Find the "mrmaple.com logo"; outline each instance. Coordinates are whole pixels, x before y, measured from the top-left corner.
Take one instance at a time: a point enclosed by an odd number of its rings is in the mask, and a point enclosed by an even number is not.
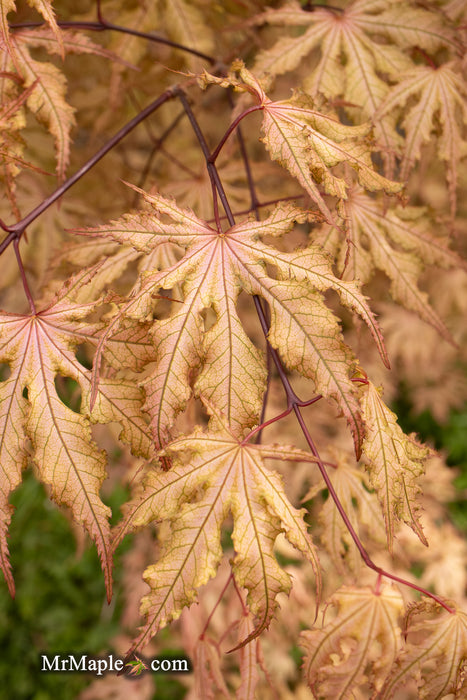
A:
[[[126,662],[123,658],[111,654],[106,657],[94,657],[83,654],[79,656],[72,654],[53,655],[41,654],[41,672],[81,672],[92,673],[99,677],[107,673],[127,674],[136,676],[146,671],[171,673],[190,672],[191,667],[187,658],[176,658],[158,657],[144,660],[138,657]]]

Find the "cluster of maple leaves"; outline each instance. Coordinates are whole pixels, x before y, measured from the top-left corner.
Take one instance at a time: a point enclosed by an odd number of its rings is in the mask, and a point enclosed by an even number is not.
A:
[[[7,261],[0,321],[0,564],[11,595],[15,591],[6,538],[13,510],[8,500],[30,463],[56,503],[67,507],[98,547],[109,600],[112,593],[112,554],[125,535],[158,524],[158,557],[143,573],[149,591],[142,599],[143,626],[129,651],[142,650],[161,628],[179,617],[230,556],[229,582],[242,608],[235,623],[240,662],[237,698],[253,698],[259,686],[258,663],[270,678],[259,644],[305,564],[288,571],[277,552],[286,546],[311,566],[317,595],[308,581],[308,630],[302,633],[304,679],[315,698],[392,697],[412,682],[419,698],[463,697],[467,656],[467,616],[449,594],[401,573],[390,558],[406,523],[425,546],[420,481],[433,451],[402,431],[375,381],[392,359],[368,294],[432,327],[435,347],[446,344],[458,362],[464,330],[446,322],[420,282],[425,266],[438,265],[465,276],[465,265],[449,239],[459,239],[464,202],[458,203],[467,119],[464,46],[467,15],[460,1],[358,0],[325,5],[287,1],[269,9],[259,0],[225,6],[210,23],[204,2],[137,3],[128,12],[120,1],[65,9],[58,20],[49,1],[29,0],[30,10],[10,0],[1,4],[1,146],[3,261]],[[96,424],[120,424],[118,442],[127,445],[135,464],[134,493],[113,533],[109,527],[110,511],[100,496],[108,459],[92,434]],[[230,694],[204,630],[192,644],[196,676],[221,696]],[[151,111],[159,132],[131,142],[136,166],[117,166],[116,148]],[[85,163],[71,147],[81,115],[85,143],[97,122],[101,151]],[[437,213],[417,187],[426,168],[434,168],[443,195]],[[58,189],[43,185],[52,158],[42,142],[44,128],[53,138]],[[59,393],[60,378],[73,379],[82,396],[78,410]],[[284,443],[264,441],[294,413],[299,429],[288,433]],[[121,187],[122,211],[117,211],[113,192],[118,174],[138,184]],[[323,589],[335,614],[314,622]],[[101,130],[112,133],[114,113],[120,113],[121,133],[104,147]],[[369,569],[368,586],[355,585],[362,556]],[[72,192],[89,181],[87,212]],[[404,609],[405,584],[423,595]],[[83,80],[78,62],[87,60],[96,73]],[[229,40],[216,47],[216,21]],[[106,153],[112,166],[100,170],[96,164]],[[148,167],[141,154],[153,140]],[[154,153],[163,160],[149,176]],[[376,552],[385,565],[374,565],[369,550]],[[66,179],[71,157],[77,175]],[[335,574],[322,574],[322,557]],[[135,106],[156,99],[146,112]],[[369,344],[380,354],[378,370]],[[92,351],[91,370],[82,350]],[[327,418],[322,398],[334,408]],[[367,366],[356,355],[371,355]],[[88,35],[99,30],[101,43]],[[302,499],[309,510],[292,505]],[[33,10],[43,17],[28,21]]]

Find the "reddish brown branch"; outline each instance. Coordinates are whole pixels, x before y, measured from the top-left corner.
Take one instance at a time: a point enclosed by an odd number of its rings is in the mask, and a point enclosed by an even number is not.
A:
[[[19,240],[22,236],[28,226],[88,172],[111,150],[139,124],[162,105],[166,102],[174,97],[178,88],[176,86],[167,90],[125,125],[74,174],[69,178],[40,204],[36,207],[25,217],[14,225],[8,226],[4,222],[0,222],[0,226],[9,234],[0,245],[0,255],[15,240]]]

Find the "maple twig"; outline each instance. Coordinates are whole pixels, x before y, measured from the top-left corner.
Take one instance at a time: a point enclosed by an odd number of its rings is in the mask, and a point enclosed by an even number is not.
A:
[[[187,113],[188,118],[202,150],[206,161],[206,165],[211,180],[215,185],[224,208],[230,226],[235,226],[235,220],[215,164],[211,159],[211,154],[207,142],[183,90],[178,86],[177,94]],[[281,378],[287,397],[287,407],[295,405],[300,405],[301,401],[295,393],[288,379],[278,354],[276,350],[268,343],[278,372]],[[269,330],[269,325],[266,316],[262,307],[260,297],[254,294],[253,298],[266,341]]]
[[[340,14],[344,13],[344,9],[336,6],[333,6],[322,3],[314,3],[313,0],[309,0],[303,4],[302,9],[307,12],[311,12],[317,9],[323,9]]]
[[[220,219],[218,214],[216,198],[214,191],[216,189],[231,227],[236,224],[216,167],[211,160],[211,154],[207,142],[185,94],[181,88],[177,85],[176,93],[180,100],[185,110],[193,130],[197,138],[206,161],[206,165],[213,189],[213,203],[215,217],[217,212],[217,216],[216,223],[220,229]]]
[[[272,356],[287,395],[287,400],[292,402],[287,409],[288,413],[293,410],[299,423],[300,427],[312,453],[315,457],[323,479],[337,509],[365,564],[380,575],[407,586],[424,594],[433,599],[450,613],[456,612],[446,604],[438,596],[415,584],[400,577],[394,575],[378,566],[373,562],[355,530],[334,488],[326,469],[325,464],[321,458],[307,427],[300,410],[303,404],[297,398],[284,371],[277,353],[272,347]],[[260,302],[255,298],[256,307],[263,330],[268,331],[268,326]]]
[[[214,163],[216,160],[222,148],[225,144],[229,137],[238,126],[243,119],[248,115],[253,112],[263,110],[265,105],[259,104],[261,105],[256,105],[249,108],[240,114],[230,125],[216,148],[210,156],[210,162]]]
[[[299,199],[305,196],[302,194],[296,194],[298,195],[278,198],[272,200],[268,200],[264,202],[258,202],[255,206],[251,206],[247,209],[239,210],[234,211],[234,217],[247,215],[252,212],[256,212],[256,210],[261,208],[266,207],[282,202],[287,201],[291,201]],[[220,216],[220,219],[227,219],[227,216],[223,215],[225,216]],[[213,221],[213,219],[208,219],[207,222]]]
[[[32,314],[35,315],[36,313],[36,309],[35,304],[27,280],[21,256],[19,249],[19,241],[17,238],[14,242],[14,249],[21,277],[24,290],[29,303]]]
[[[438,69],[434,61],[431,57],[424,49],[419,46],[414,46],[412,50],[413,50],[414,53],[417,53],[423,57],[426,62],[433,70],[434,70]]]
[[[287,399],[287,408],[292,409],[294,405],[301,405],[301,401],[296,394],[291,385],[283,366],[278,353],[276,349],[271,346],[267,338],[269,331],[269,325],[263,309],[261,305],[261,301],[259,296],[255,295],[253,298],[263,333],[270,349],[271,355],[282,383]]]
[[[185,111],[181,111],[167,128],[163,132],[161,136],[156,136],[152,131],[148,122],[144,121],[143,123],[150,140],[154,144],[146,160],[146,164],[141,172],[137,186],[142,188],[148,176],[155,155],[159,152],[168,157],[180,167],[189,172],[192,177],[196,175],[192,171],[182,163],[178,162],[174,156],[168,154],[163,147],[164,142],[176,127],[185,115]],[[141,111],[141,107],[135,97],[130,92],[130,96],[135,105],[138,112]],[[139,194],[135,193],[134,202],[134,206],[136,206],[136,201]]]
[[[268,402],[271,383],[272,373],[272,358],[269,345],[267,342],[266,347],[266,370],[267,374],[266,387],[263,398],[260,420],[261,427],[258,432],[256,441],[257,445],[261,443],[262,433],[263,428],[265,427],[264,423],[267,407]]]
[[[153,33],[144,32],[108,22],[106,20],[90,21],[69,21],[57,20],[57,25],[63,29],[78,29],[99,32],[108,30],[126,34],[171,47],[205,60],[212,65],[219,63],[215,58],[197,50]],[[10,30],[32,29],[46,25],[46,22],[23,22],[21,23],[13,23],[8,26]]]
[[[259,201],[257,196],[255,183],[253,177],[242,129],[238,122],[236,134],[239,144],[241,155],[243,161],[250,194],[251,209],[255,214],[256,220],[260,221],[259,208]],[[266,370],[267,374],[266,387],[263,398],[260,420],[260,425],[264,423],[271,384],[272,368],[272,360],[269,343],[266,343]],[[257,435],[256,443],[260,445],[262,436],[262,428],[259,428]],[[228,94],[229,102],[233,108],[233,101],[230,89]],[[267,307],[265,313],[269,324],[269,318],[267,318]],[[220,146],[215,150],[219,150]]]
[[[242,611],[244,615],[248,615],[248,609],[244,602],[243,597],[236,581],[234,577],[233,579],[233,585],[237,595],[242,607]]]
[[[232,580],[234,580],[235,585],[235,581],[233,576],[233,572],[231,571],[229,576],[221,592],[206,621],[202,631],[199,636],[199,640],[203,640],[211,620],[225,593]]]
[[[0,255],[15,240],[19,240],[28,226],[79,180],[111,150],[139,124],[167,101],[174,98],[177,86],[167,90],[126,124],[103,146],[73,175],[67,180],[20,221],[15,224],[10,226],[2,225],[3,229],[8,232],[8,235],[0,245]]]
[[[281,413],[266,421],[265,422],[261,421],[261,423],[253,429],[248,434],[243,440],[241,444],[242,446],[246,444],[255,434],[260,433],[267,427],[272,424],[284,418],[292,412],[294,406],[290,406]],[[312,404],[323,398],[321,394],[307,401],[300,402],[300,406],[307,406]]]

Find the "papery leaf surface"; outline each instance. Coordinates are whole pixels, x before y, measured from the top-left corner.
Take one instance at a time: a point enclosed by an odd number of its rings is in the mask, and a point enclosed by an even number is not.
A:
[[[407,642],[397,659],[395,667],[385,684],[380,697],[385,700],[396,697],[401,683],[406,683],[409,678],[415,678],[419,697],[423,700],[437,700],[448,696],[461,700],[465,695],[467,687],[466,669],[467,661],[467,615],[456,606],[451,605],[453,612],[449,613],[430,599],[425,598],[421,602],[412,604],[408,610]]]
[[[330,450],[330,455],[333,460],[333,466],[327,468],[327,472],[340,502],[344,509],[355,532],[361,537],[363,532],[369,533],[373,541],[385,544],[386,538],[385,527],[380,506],[375,493],[371,491],[368,476],[362,467],[358,468],[355,464],[351,454],[336,450]],[[330,553],[334,564],[339,574],[344,574],[349,569],[356,574],[360,571],[362,563],[361,556],[332,498],[327,498],[319,513],[319,521],[322,527],[321,540]],[[325,488],[325,484],[311,488],[304,501],[315,496],[318,492]]]
[[[379,119],[398,108],[402,108],[400,124],[405,134],[401,167],[401,179],[406,180],[414,163],[420,159],[422,146],[433,140],[433,136],[437,133],[436,144],[438,157],[446,163],[452,216],[455,214],[457,199],[458,166],[460,159],[467,154],[467,146],[465,135],[465,128],[467,124],[467,86],[459,71],[458,62],[452,61],[438,67],[424,66],[416,66],[402,75],[400,81],[390,91],[377,111],[375,118]]]
[[[384,271],[391,281],[390,291],[394,300],[415,313],[432,326],[449,342],[453,342],[451,334],[430,303],[428,295],[419,288],[419,279],[423,271],[424,263],[447,267],[467,267],[461,258],[447,247],[445,238],[435,236],[431,229],[434,228],[422,207],[397,207],[389,209],[380,201],[374,199],[360,188],[354,187],[344,205],[346,228],[346,237],[335,227],[324,224],[316,235],[316,240],[337,257],[343,279],[356,279],[362,284],[369,282],[376,269]]]
[[[21,76],[26,86],[35,85],[34,89],[27,101],[28,108],[34,113],[38,120],[45,124],[54,138],[56,151],[57,167],[57,176],[63,181],[69,160],[71,140],[71,130],[75,123],[74,109],[66,100],[67,81],[63,72],[51,63],[46,61],[38,61],[32,57],[26,42],[16,36],[12,38],[15,54],[21,66]]]
[[[263,356],[246,335],[236,309],[238,294],[242,291],[262,297],[270,308],[271,320],[268,338],[288,367],[314,380],[317,391],[334,400],[350,425],[358,455],[364,432],[355,387],[351,380],[354,364],[353,355],[340,334],[338,321],[324,303],[322,293],[333,288],[339,295],[342,304],[361,316],[369,326],[383,357],[387,361],[379,330],[362,294],[354,283],[343,281],[334,276],[328,258],[317,245],[288,254],[261,241],[263,235],[278,237],[288,232],[296,221],[304,221],[308,214],[290,205],[281,205],[263,222],[247,220],[225,231],[219,231],[160,195],[148,195],[141,191],[154,210],[153,216],[132,214],[108,225],[82,232],[94,236],[106,236],[144,251],[155,249],[163,242],[175,243],[185,250],[185,255],[169,269],[146,274],[120,313],[145,320],[152,312],[155,297],[162,287],[169,290],[181,286],[183,301],[174,304],[174,310],[168,318],[154,322],[152,334],[158,359],[155,371],[145,383],[148,410],[157,446],[164,446],[176,415],[184,408],[194,389],[216,405],[241,434],[256,423],[260,414],[266,374]],[[117,315],[106,331],[108,338],[117,327],[121,317]],[[207,326],[202,314],[209,308],[215,313]],[[268,275],[267,264],[276,271]]]
[[[255,629],[248,637],[257,636],[268,626],[277,604],[275,598],[280,591],[289,591],[291,583],[289,577],[277,562],[274,553],[275,540],[281,532],[313,566],[320,590],[319,566],[314,546],[303,519],[303,512],[294,508],[286,496],[281,477],[265,466],[264,459],[268,457],[298,461],[315,461],[310,454],[289,446],[244,444],[237,439],[221,416],[211,420],[211,429],[206,431],[199,429],[168,444],[161,454],[171,458],[171,470],[153,469],[146,474],[143,492],[127,507],[125,517],[116,532],[115,547],[126,533],[154,522],[165,521],[170,524],[170,533],[162,543],[162,551],[158,562],[145,571],[144,578],[152,590],[143,598],[141,612],[148,618],[133,648],[145,645],[158,630],[172,620],[178,618],[184,606],[189,605],[195,600],[197,590],[215,575],[222,557],[221,535],[223,523],[230,513],[233,519],[232,539],[235,552],[231,567],[237,583],[248,591],[247,603],[256,620]]]
[[[355,697],[354,691],[360,686],[369,685],[376,693],[371,697],[377,697],[401,647],[401,631],[399,621],[403,608],[403,600],[397,589],[392,586],[384,586],[377,592],[369,588],[358,588],[344,585],[331,597],[330,604],[337,607],[336,617],[322,628],[302,633],[302,644],[306,650],[303,667],[304,674],[314,694],[320,698],[334,698],[338,700],[349,700]]]

